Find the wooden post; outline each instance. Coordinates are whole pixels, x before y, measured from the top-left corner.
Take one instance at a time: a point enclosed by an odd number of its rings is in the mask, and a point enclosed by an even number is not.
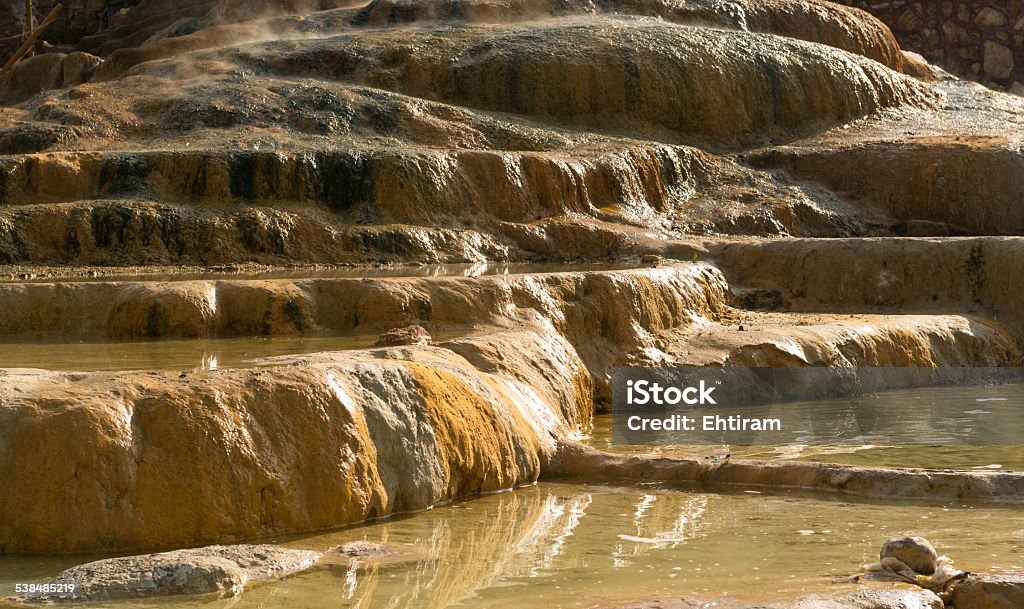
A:
[[[58,3],[51,12],[38,27],[31,32],[28,38],[9,60],[0,70],[0,76],[9,70],[12,69],[17,62],[24,57],[43,33],[57,18],[64,11],[64,4]]]
[[[32,0],[25,0],[25,8],[26,12],[25,23],[25,32],[26,38],[29,37],[34,29],[34,20]],[[35,51],[34,47],[29,51],[28,56],[33,56]]]

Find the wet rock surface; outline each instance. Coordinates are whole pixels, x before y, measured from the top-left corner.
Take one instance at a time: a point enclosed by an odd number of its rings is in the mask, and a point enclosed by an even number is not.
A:
[[[1024,496],[1019,476],[1010,473],[877,470],[804,463],[728,462],[709,469],[705,461],[639,460],[577,450],[567,439],[581,433],[597,403],[606,405],[610,368],[621,363],[739,361],[792,364],[799,345],[802,366],[826,361],[852,365],[922,365],[1017,361],[1020,352],[1011,334],[959,316],[893,316],[846,320],[818,318],[815,325],[794,326],[792,313],[752,320],[750,331],[736,332],[726,300],[727,285],[718,271],[702,263],[630,270],[481,277],[143,283],[112,282],[5,284],[11,310],[50,311],[33,331],[99,331],[202,335],[213,329],[263,333],[267,311],[281,311],[274,332],[296,332],[308,322],[346,331],[358,319],[360,327],[385,329],[418,322],[447,328],[488,323],[468,336],[429,347],[313,354],[264,360],[258,369],[172,373],[58,373],[10,370],[0,376],[0,432],[8,441],[0,447],[4,478],[26,490],[0,496],[0,529],[7,551],[128,551],[187,543],[202,534],[203,541],[224,542],[331,527],[554,476],[594,480],[640,480],[660,472],[668,480],[700,480],[710,483],[794,486],[874,495],[911,497],[1010,498]],[[28,483],[36,466],[63,473],[48,480],[77,479],[78,485]],[[34,449],[43,430],[67,438],[60,451]],[[205,472],[199,488],[191,473],[200,461]],[[84,524],[76,515],[85,509],[95,516]],[[12,314],[8,332],[23,331]],[[37,505],[56,506],[54,511],[40,514]],[[52,533],[62,530],[59,547]]]
[[[83,485],[31,485],[29,492],[0,495],[1,533],[7,552],[130,551],[149,547],[183,545],[197,539],[225,542],[328,528],[402,511],[420,510],[444,501],[535,482],[560,437],[579,427],[592,410],[585,368],[564,338],[521,330],[512,341],[537,367],[514,366],[519,378],[482,372],[451,350],[409,346],[384,357],[354,350],[307,364],[179,375],[174,373],[76,374],[54,376],[38,371],[11,371],[1,380],[0,432],[4,437],[4,479],[32,475],[26,464],[78,473]],[[42,428],[81,439],[60,454],[30,455],[30,446]],[[27,508],[40,500],[57,509],[48,513]],[[110,388],[121,396],[115,401],[96,397]],[[489,338],[478,338],[478,350],[492,351]],[[200,462],[206,475],[197,479],[193,473]],[[86,522],[76,516],[84,510],[94,515]]]
[[[911,591],[907,590],[862,590],[851,593],[804,599],[790,605],[783,604],[779,605],[780,609],[848,609],[942,609],[943,605],[941,599],[931,592],[920,590]]]
[[[287,549],[268,545],[240,545],[236,546],[214,546],[156,554],[108,559],[76,566],[61,573],[46,583],[52,586],[71,588],[66,593],[42,594],[22,597],[16,600],[25,603],[56,603],[115,600],[169,596],[202,595],[233,596],[241,593],[245,586],[288,576],[311,568],[321,556],[317,552]]]
[[[401,552],[397,549],[387,545],[369,542],[352,542],[333,548],[329,551],[339,555],[359,559],[373,559],[394,556]]]
[[[1009,609],[1024,606],[1024,575],[983,575],[971,574],[966,578],[956,583],[949,594],[949,600],[947,604],[954,609]]]
[[[939,556],[929,540],[919,537],[888,538],[881,549],[879,564],[862,566],[864,574],[856,577],[853,581],[898,581],[915,585],[939,594],[942,600],[935,606],[956,609],[1008,609],[1021,606],[1024,601],[1024,575],[1014,574],[972,573],[954,569],[948,556]]]
[[[859,467],[833,464],[734,460],[710,462],[705,460],[616,455],[567,441],[546,470],[552,479],[597,481],[613,483],[665,483],[683,486],[694,484],[724,487],[732,485],[762,486],[836,491],[853,495],[915,499],[935,498],[979,500],[1017,500],[1024,490],[1024,475],[1017,472],[992,475],[986,473],[936,472],[912,469]]]
[[[362,541],[354,541],[330,548],[324,551],[319,564],[330,565],[335,564],[347,569],[356,566],[362,568],[371,568],[384,565],[393,565],[423,559],[420,555],[408,547],[391,544]]]
[[[594,605],[592,609],[709,609],[713,608],[730,609],[943,609],[942,601],[935,595],[927,591],[915,590],[862,590],[856,592],[809,596],[793,601],[752,605],[727,599],[661,600],[640,601],[624,603],[611,603]]]
[[[873,581],[886,582],[899,582],[916,586],[936,593],[946,597],[950,589],[969,574],[954,567],[951,559],[946,556],[939,556],[931,542],[921,537],[897,537],[886,540],[879,554],[879,563],[861,566],[863,574],[852,578],[857,582]]]

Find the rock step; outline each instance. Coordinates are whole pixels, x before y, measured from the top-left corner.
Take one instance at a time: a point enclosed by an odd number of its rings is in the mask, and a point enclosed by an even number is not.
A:
[[[290,335],[320,331],[341,332],[364,331],[377,333],[414,324],[471,325],[510,322],[520,309],[533,309],[557,325],[582,337],[593,324],[603,324],[606,337],[632,344],[634,323],[653,331],[690,324],[694,316],[712,316],[725,304],[727,287],[719,272],[704,263],[672,266],[616,271],[590,271],[472,277],[344,278],[311,279],[107,282],[0,283],[0,337],[12,338],[18,336],[110,339],[268,335]],[[623,294],[637,294],[637,299],[622,299]]]
[[[347,219],[429,224],[455,217],[466,219],[481,216],[517,221],[571,213],[598,215],[601,208],[613,206],[638,216],[667,211],[691,189],[705,155],[683,147],[634,145],[604,154],[585,155],[573,160],[559,154],[478,150],[441,151],[425,149],[400,152],[362,149],[283,152],[160,151],[124,153],[64,153],[0,156],[0,200],[6,206],[72,202],[106,198],[141,197],[183,205],[213,206],[230,202],[283,203],[317,203]]]
[[[917,315],[761,313],[732,310],[728,318],[681,332],[667,340],[664,349],[676,363],[701,366],[777,367],[812,366],[844,369],[848,367],[1016,367],[1024,364],[1024,341],[1017,329],[972,316],[931,314]]]
[[[984,235],[1024,235],[1024,149],[1018,139],[999,135],[971,136],[958,134],[905,137],[898,140],[886,139],[800,146],[783,146],[745,156],[746,160],[756,167],[783,170],[796,180],[809,180],[821,184],[855,205],[877,209],[899,222],[893,229],[913,236]]]
[[[545,471],[545,479],[616,483],[665,483],[683,486],[697,485],[703,487],[730,486],[764,487],[830,491],[866,496],[912,499],[938,499],[1004,501],[1024,502],[1024,472],[965,472],[942,470],[864,467],[835,464],[788,461],[754,461],[732,460],[722,463],[710,463],[705,460],[627,456],[609,453],[580,444],[564,443],[558,457]]]
[[[921,77],[930,76],[927,68],[903,54],[887,27],[865,14],[836,5],[804,0],[785,0],[767,8],[763,3],[746,1],[716,4],[633,1],[616,3],[556,2],[549,0],[520,0],[498,3],[485,3],[463,0],[430,0],[415,2],[375,0],[366,4],[343,0],[248,2],[234,1],[216,3],[210,17],[197,25],[218,28],[249,22],[284,35],[295,33],[295,24],[282,14],[316,11],[302,16],[312,31],[338,31],[347,27],[366,29],[411,24],[425,25],[436,21],[449,22],[505,24],[518,22],[612,13],[651,15],[681,25],[711,25],[724,29],[749,30],[823,44],[870,58],[894,70]],[[146,46],[150,53],[128,54],[118,58],[116,69],[108,73],[122,73],[143,58],[149,60],[171,57],[178,45],[157,41]],[[193,50],[218,45],[201,31],[180,37],[183,46]],[[234,38],[226,29],[220,41]],[[101,36],[91,46],[107,40]],[[126,30],[117,37],[125,37],[131,30]]]
[[[600,259],[610,254],[617,238],[592,239],[597,231],[582,231],[585,240],[570,227],[508,227],[508,237],[485,234],[470,228],[346,222],[326,210],[302,204],[266,206],[253,205],[204,207],[123,200],[111,200],[55,205],[34,205],[0,209],[0,263],[16,264],[128,266],[145,265],[179,265],[210,266],[257,262],[267,265],[401,263],[455,263],[497,261],[527,257],[529,250],[547,258],[562,254],[571,259]],[[549,232],[568,236],[557,246],[545,238]],[[517,250],[517,242],[532,249]]]
[[[731,284],[762,289],[777,294],[791,311],[850,313],[869,311],[932,312],[973,312],[997,321],[1017,321],[1024,313],[1024,239],[1017,237],[969,237],[962,238],[803,239],[760,240],[708,243],[709,252],[726,274]]]
[[[694,263],[632,269],[466,277],[406,278],[241,279],[131,282],[111,281],[20,283],[0,284],[0,337],[11,339],[120,340],[139,338],[296,335],[321,333],[372,334],[419,324],[432,331],[514,326],[525,313],[553,326],[573,346],[593,377],[592,393],[600,408],[608,407],[610,370],[616,365],[865,366],[1000,366],[1021,364],[1021,339],[1004,327],[957,315],[832,316],[779,313],[762,315],[730,309],[726,279],[711,265]],[[748,324],[747,330],[738,330],[736,324]]]

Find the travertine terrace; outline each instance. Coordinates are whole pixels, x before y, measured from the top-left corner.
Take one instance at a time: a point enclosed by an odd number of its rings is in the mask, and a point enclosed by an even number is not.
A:
[[[223,2],[127,46],[106,40],[109,56],[43,54],[0,78],[0,272],[0,336],[9,341],[151,339],[381,332],[414,324],[462,336],[427,345],[296,355],[244,370],[76,372],[0,367],[0,479],[18,493],[0,493],[0,553],[155,551],[313,531],[551,478],[800,487],[865,495],[1024,500],[1024,473],[953,473],[939,479],[921,471],[736,461],[726,465],[610,456],[579,444],[594,411],[607,408],[609,370],[617,365],[873,366],[1010,366],[1022,364],[1024,252],[1024,100],[957,80],[901,51],[887,28],[862,11],[819,0],[424,0]],[[329,269],[433,264],[546,262],[576,265],[557,270],[463,277],[335,277]],[[268,279],[255,272],[285,268],[302,276]]]

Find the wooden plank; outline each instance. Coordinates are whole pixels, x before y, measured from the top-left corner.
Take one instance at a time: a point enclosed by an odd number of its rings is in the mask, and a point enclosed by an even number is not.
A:
[[[31,32],[28,39],[19,48],[7,63],[0,70],[0,75],[6,73],[32,49],[36,41],[49,26],[54,22],[64,9],[63,4],[58,3],[40,25]]]
[[[34,30],[34,22],[33,5],[32,0],[25,0],[25,9],[26,13],[25,22],[25,33],[30,36],[32,31]],[[34,46],[29,52],[29,56],[33,56],[35,52]]]

